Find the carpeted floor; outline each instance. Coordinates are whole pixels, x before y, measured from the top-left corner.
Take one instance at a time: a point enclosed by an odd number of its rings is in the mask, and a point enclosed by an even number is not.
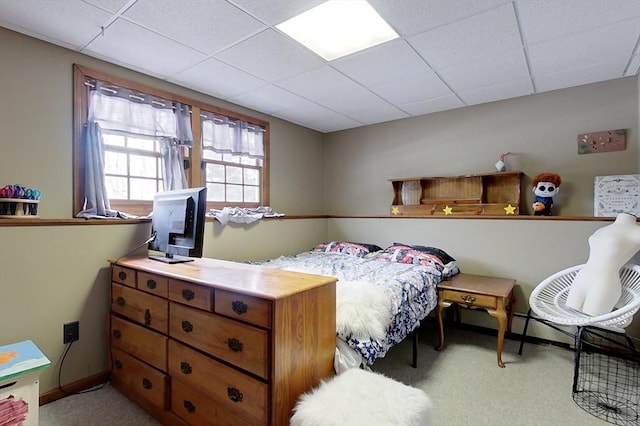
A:
[[[572,399],[573,352],[556,346],[526,344],[523,356],[517,356],[518,342],[506,339],[502,356],[507,368],[498,368],[496,358],[495,337],[465,330],[446,329],[446,348],[439,353],[433,349],[437,334],[433,325],[426,323],[419,333],[418,369],[410,367],[412,348],[410,339],[393,348],[386,357],[377,361],[374,370],[402,382],[425,390],[434,402],[433,425],[453,426],[480,425],[505,426],[591,426],[608,424],[578,407]],[[99,391],[72,396],[40,407],[40,426],[150,426],[159,424],[109,385]]]

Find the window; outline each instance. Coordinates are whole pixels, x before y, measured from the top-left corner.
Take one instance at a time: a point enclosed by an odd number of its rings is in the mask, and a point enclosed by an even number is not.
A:
[[[191,118],[192,146],[178,145],[177,147],[185,173],[188,187],[208,186],[207,207],[219,209],[226,206],[253,207],[269,204],[268,172],[269,132],[270,123],[170,93],[74,64],[74,188],[73,207],[74,215],[85,209],[85,201],[91,189],[87,190],[84,175],[88,165],[86,144],[82,140],[82,132],[89,116],[89,104],[92,91],[99,85],[104,85],[109,92],[124,90],[135,92],[131,97],[160,105],[158,109],[169,108],[163,119],[177,108],[185,107]],[[101,130],[104,177],[104,185],[111,209],[135,215],[145,215],[151,211],[153,196],[164,188],[167,171],[164,166],[167,136],[125,131],[116,125]],[[248,150],[237,153],[238,141]]]

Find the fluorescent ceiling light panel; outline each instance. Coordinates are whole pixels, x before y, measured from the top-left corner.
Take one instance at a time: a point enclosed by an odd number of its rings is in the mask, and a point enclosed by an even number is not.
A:
[[[280,30],[319,55],[329,61],[385,42],[399,37],[397,33],[391,28],[365,0],[330,0],[276,26]]]

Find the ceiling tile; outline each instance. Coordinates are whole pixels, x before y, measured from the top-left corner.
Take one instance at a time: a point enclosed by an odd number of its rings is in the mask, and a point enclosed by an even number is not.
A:
[[[439,70],[438,73],[454,92],[467,91],[486,86],[492,86],[504,82],[519,80],[530,77],[524,53],[522,49],[516,49],[499,56],[491,56],[475,60],[472,64],[459,64],[455,66]]]
[[[517,97],[533,94],[533,86],[531,80],[527,78],[528,79],[524,79],[486,87],[459,93],[459,96],[466,105],[473,105]]]
[[[433,69],[438,69],[462,63],[471,64],[475,59],[522,47],[520,35],[512,4],[508,3],[493,9],[473,16],[408,38],[409,42]]]
[[[279,81],[277,85],[291,92],[312,100],[329,97],[333,94],[343,91],[353,91],[355,87],[360,87],[357,83],[330,67],[326,65],[297,75],[290,78]]]
[[[225,99],[247,92],[266,85],[267,83],[260,79],[214,59],[210,58],[202,62],[187,70],[177,74],[170,79],[171,81],[220,98]]]
[[[208,54],[212,54],[251,36],[265,29],[266,25],[258,21],[224,0],[192,1],[189,7],[184,7],[184,0],[139,0],[124,13],[123,17],[192,48]]]
[[[101,28],[112,14],[79,0],[72,0],[61,2],[53,2],[49,0],[32,0],[28,1],[14,0],[0,1],[0,25],[71,49],[76,50],[83,47],[101,32]]]
[[[229,0],[229,2],[234,4],[251,15],[268,25],[275,25],[314,7],[326,1],[327,0],[271,0],[267,1],[247,0]]]
[[[532,74],[537,75],[546,74],[578,68],[601,62],[607,59],[626,55],[628,59],[632,53],[640,34],[640,17],[607,26],[538,44],[528,47],[528,53]]]
[[[129,0],[82,0],[83,2],[94,5],[111,13],[114,14],[127,4]]]
[[[366,125],[390,121],[409,117],[409,114],[390,104],[387,104],[373,109],[350,112],[349,116],[361,123]]]
[[[573,0],[569,1],[543,0],[532,1],[526,0],[517,0],[515,3],[525,44],[529,45],[556,38],[590,30],[612,23],[640,16],[640,1],[636,0],[591,0]]]
[[[421,74],[413,75],[403,79],[371,87],[371,90],[386,100],[396,105],[416,102],[428,99],[443,97],[451,94],[451,91],[433,71]]]
[[[402,39],[397,39],[358,53],[331,62],[331,66],[364,85],[376,85],[403,78],[410,75],[426,72],[431,70],[422,58]]]
[[[399,105],[402,110],[413,116],[417,116],[427,114],[453,109],[466,106],[456,95],[450,95],[442,97],[411,103]]]
[[[579,68],[573,68],[569,70],[534,76],[534,81],[537,92],[542,92],[581,85],[609,80],[622,77],[623,72],[628,62],[628,57],[609,58],[605,61]]]
[[[328,132],[361,126],[363,124],[328,109],[309,101],[298,105],[294,108],[283,110],[275,114],[275,115],[285,119],[322,132]]]
[[[205,59],[205,55],[122,19],[118,19],[99,37],[87,46],[85,53],[95,56],[109,58],[115,62],[160,78],[165,78],[175,74]],[[157,52],[162,52],[161,56]]]
[[[229,99],[229,101],[251,108],[271,114],[282,110],[294,108],[300,104],[305,104],[309,101],[287,91],[279,87],[272,85],[268,85],[234,97]]]
[[[384,0],[369,0],[369,2],[387,22],[398,32],[407,37],[454,22],[461,19],[469,17],[503,4],[511,0],[457,0],[453,2],[449,0],[404,0],[400,2]]]
[[[217,58],[235,67],[271,82],[276,82],[323,65],[325,63],[318,56],[310,52],[297,43],[275,31],[270,29],[263,32],[228,49],[215,56]]]

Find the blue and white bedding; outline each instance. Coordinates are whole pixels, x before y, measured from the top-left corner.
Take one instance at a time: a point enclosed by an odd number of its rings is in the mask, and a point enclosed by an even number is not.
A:
[[[252,262],[268,267],[335,277],[339,280],[336,286],[336,324],[338,337],[361,356],[363,363],[371,365],[378,358],[384,357],[390,348],[400,342],[412,332],[437,304],[437,294],[436,287],[443,277],[442,266],[435,264],[417,264],[396,262],[380,256],[379,251],[362,256],[349,255],[342,252],[330,252],[314,250],[293,255],[288,255],[260,262]]]

